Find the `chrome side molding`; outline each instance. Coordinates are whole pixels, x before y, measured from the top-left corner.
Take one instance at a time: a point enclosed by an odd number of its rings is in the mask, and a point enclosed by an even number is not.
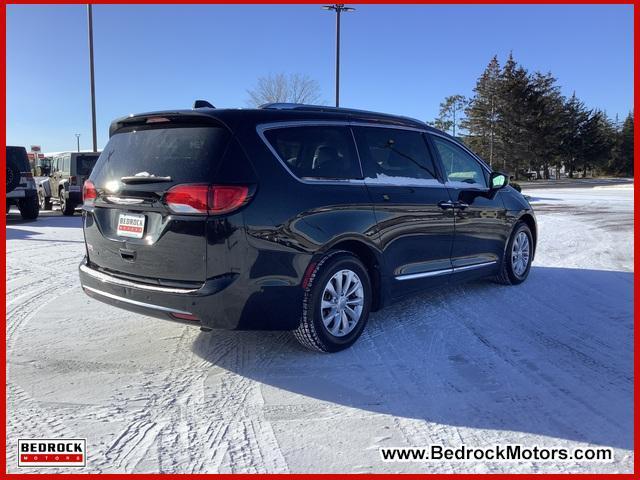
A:
[[[400,281],[432,277],[444,275],[457,273],[461,272],[485,267],[496,264],[498,261],[490,261],[477,264],[469,265],[458,267],[454,267],[446,269],[410,274],[399,275],[394,278]]]

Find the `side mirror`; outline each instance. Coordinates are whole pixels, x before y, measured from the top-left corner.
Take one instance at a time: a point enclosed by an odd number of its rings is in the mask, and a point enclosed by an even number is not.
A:
[[[490,188],[493,190],[497,190],[503,188],[509,184],[508,176],[502,173],[498,172],[491,172],[490,177]]]

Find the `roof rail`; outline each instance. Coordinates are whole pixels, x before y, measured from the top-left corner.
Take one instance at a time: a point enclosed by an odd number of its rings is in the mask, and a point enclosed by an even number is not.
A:
[[[408,121],[420,123],[421,125],[425,123],[417,119],[405,116],[384,113],[366,110],[329,106],[294,103],[268,103],[257,107],[261,109],[286,110],[315,111],[318,112],[333,112],[350,114],[360,114],[380,116],[392,118],[400,118]]]

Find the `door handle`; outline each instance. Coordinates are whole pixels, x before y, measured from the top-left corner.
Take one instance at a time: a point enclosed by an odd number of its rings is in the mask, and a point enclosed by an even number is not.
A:
[[[438,203],[438,206],[442,209],[451,209],[455,208],[455,206],[454,202],[450,201],[442,201]]]

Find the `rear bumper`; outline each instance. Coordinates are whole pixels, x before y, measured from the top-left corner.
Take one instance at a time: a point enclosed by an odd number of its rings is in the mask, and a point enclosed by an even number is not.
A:
[[[80,283],[85,293],[95,299],[126,310],[158,318],[171,320],[186,324],[216,329],[235,329],[239,328],[242,309],[237,297],[236,275],[227,275],[207,280],[199,289],[188,289],[168,287],[137,283],[109,275],[88,266],[85,257],[79,267]],[[194,320],[184,320],[179,317],[185,315],[192,315],[198,318]]]
[[[37,189],[18,188],[6,194],[6,200],[20,200],[37,196]]]
[[[83,192],[75,190],[77,191],[72,191],[66,192],[66,196],[69,201],[74,204],[78,205],[82,203],[82,193]]]

